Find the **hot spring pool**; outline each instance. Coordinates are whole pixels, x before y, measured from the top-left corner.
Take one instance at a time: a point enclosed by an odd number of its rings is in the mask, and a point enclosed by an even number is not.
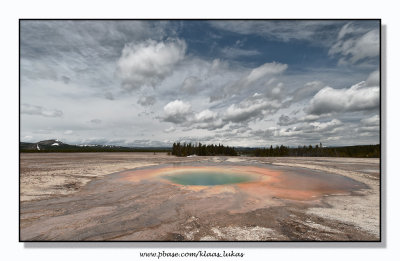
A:
[[[231,192],[239,191],[257,198],[269,198],[274,197],[295,200],[314,200],[325,195],[338,194],[347,194],[360,189],[369,188],[364,184],[344,176],[301,168],[286,167],[278,166],[258,166],[226,164],[212,165],[199,165],[168,165],[160,167],[152,167],[128,171],[116,174],[124,179],[131,182],[147,184],[153,183],[159,185],[167,183],[175,185],[174,188],[184,187],[185,190],[198,191],[203,190],[210,193]]]
[[[187,170],[185,171],[180,171],[176,173],[168,174],[164,175],[163,178],[177,184],[186,185],[209,186],[231,184],[249,182],[256,180],[252,175],[245,174],[232,172],[227,172],[208,170]]]

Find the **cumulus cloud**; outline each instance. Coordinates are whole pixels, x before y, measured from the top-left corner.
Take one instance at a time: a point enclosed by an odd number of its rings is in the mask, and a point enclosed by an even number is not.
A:
[[[334,89],[330,87],[326,87],[319,91],[310,101],[310,106],[305,110],[309,113],[318,115],[326,113],[337,112],[363,111],[366,110],[377,109],[379,106],[379,87],[367,87],[365,82],[363,81],[349,88],[338,89]]]
[[[284,128],[271,127],[264,129],[260,129],[251,131],[250,134],[261,139],[261,142],[264,142],[264,146],[269,143],[265,144],[265,141],[270,141],[270,144],[277,144],[275,145],[283,144],[292,143],[300,145],[310,144],[322,142],[329,140],[334,140],[338,138],[340,134],[344,129],[343,124],[340,120],[336,119],[332,119],[332,120],[324,122],[301,123],[299,126]]]
[[[63,112],[61,110],[53,109],[55,110],[50,109],[47,109],[41,106],[33,105],[25,103],[21,105],[21,114],[33,115],[37,115],[45,117],[61,117],[63,116]]]
[[[209,121],[215,119],[217,115],[217,113],[210,111],[212,110],[207,109],[195,114],[195,120],[198,121]]]
[[[349,63],[354,64],[362,61],[366,59],[375,57],[379,55],[379,48],[380,42],[379,29],[374,29],[369,31],[365,33],[365,31],[360,29],[355,29],[350,24],[345,24],[339,33],[338,37],[339,39],[330,49],[328,53],[332,56],[338,55],[340,56],[339,63]],[[363,33],[360,35],[361,31]]]
[[[117,84],[115,77],[116,62],[121,55],[121,50],[128,41],[143,41],[149,39],[159,40],[164,38],[169,29],[165,27],[167,23],[162,21],[106,21],[70,20],[58,21],[26,20],[21,22],[21,70],[22,80],[29,78],[36,81],[46,79],[66,84],[77,84],[81,90],[89,87],[100,88],[109,88]],[[39,83],[35,82],[28,84],[36,85]]]
[[[270,63],[266,63],[250,71],[250,72],[244,79],[244,80],[246,84],[250,84],[268,75],[272,75],[279,74],[285,71],[288,67],[288,65],[274,62]]]
[[[275,136],[280,131],[275,127],[269,127],[269,128],[261,130],[253,130],[250,132],[251,134],[252,135],[260,137],[264,139],[268,139]]]
[[[265,94],[269,99],[273,99],[280,100],[286,97],[284,91],[285,87],[283,83],[281,82],[280,81],[277,85],[273,86],[266,86]]]
[[[331,121],[327,122],[313,122],[309,124],[314,127],[313,131],[324,132],[329,132],[333,131],[339,127],[343,125],[343,124],[340,120],[336,119],[332,119]]]
[[[233,104],[228,107],[224,116],[224,120],[228,122],[246,122],[257,119],[262,118],[266,113],[270,113],[275,112],[280,108],[280,104],[275,101],[270,101],[262,99],[256,100],[246,100],[242,102],[237,105]]]
[[[166,122],[170,122],[186,128],[186,130],[196,129],[207,129],[212,130],[217,129],[223,127],[226,123],[221,119],[219,114],[208,109],[203,110],[197,113],[193,112],[189,103],[180,100],[176,100],[169,103],[164,107],[164,115],[160,118]],[[169,132],[166,129],[165,132]]]
[[[90,137],[93,143],[150,146],[161,144],[168,146],[174,141],[188,137],[195,141],[222,142],[229,145],[246,146],[263,146],[269,144],[301,145],[320,140],[340,140],[344,145],[367,144],[379,139],[379,108],[376,101],[379,85],[379,71],[372,72],[369,77],[365,77],[365,67],[355,66],[367,60],[376,67],[380,56],[372,57],[365,54],[370,53],[368,46],[364,54],[355,48],[367,46],[368,33],[379,28],[377,22],[354,21],[346,25],[347,21],[213,21],[210,29],[208,20],[204,24],[170,21],[24,21],[21,26],[21,113],[44,116],[40,117],[24,116],[20,137],[30,136],[37,140],[55,137],[69,142]],[[199,39],[197,32],[205,29],[220,38],[211,43],[206,39]],[[329,57],[323,58],[332,46],[331,57],[348,62],[347,66],[333,66]],[[273,63],[268,48],[271,43],[277,47]],[[367,81],[356,88],[348,87],[359,81],[360,77]],[[63,111],[68,113],[61,122],[48,117],[61,117]],[[305,55],[292,55],[288,48],[298,51]],[[121,90],[121,85],[128,91],[123,94],[116,96]],[[281,48],[276,41],[285,41]],[[303,67],[308,58],[311,63]],[[289,65],[294,69],[286,73]],[[113,139],[116,132],[120,140]],[[185,34],[189,28],[194,33]],[[132,104],[137,110],[132,114]],[[86,118],[79,117],[86,111]],[[332,49],[336,42],[338,50]],[[232,47],[223,47],[236,42]],[[368,101],[369,92],[373,97]],[[109,106],[115,95],[116,100]],[[369,138],[359,139],[362,135]]]
[[[186,48],[186,44],[184,40],[178,39],[170,39],[165,41],[159,41],[149,40],[142,42],[136,42],[128,44],[122,49],[122,54],[117,63],[117,74],[121,79],[123,88],[130,90],[140,89],[143,86],[150,86],[154,87],[165,79],[169,75],[173,72],[175,66],[184,59]]]
[[[190,125],[193,125],[194,128],[213,130],[218,129],[224,127],[226,123],[223,120],[218,113],[212,111],[208,109],[207,109],[195,114],[193,118],[191,120]]]
[[[164,117],[162,118],[165,122],[169,122],[177,124],[179,124],[183,123],[187,121],[189,116],[192,114],[191,107],[190,103],[185,102],[180,100],[176,100],[171,102],[164,106]]]
[[[262,96],[258,97],[251,96],[236,104],[233,104],[224,109],[218,111],[214,111],[209,109],[205,109],[199,112],[194,112],[190,104],[180,100],[176,100],[167,104],[164,108],[164,116],[160,118],[164,121],[169,122],[185,127],[187,131],[195,128],[202,129],[214,130],[222,128],[229,124],[243,124],[264,118],[266,115],[275,113],[282,105],[276,100],[269,100]]]

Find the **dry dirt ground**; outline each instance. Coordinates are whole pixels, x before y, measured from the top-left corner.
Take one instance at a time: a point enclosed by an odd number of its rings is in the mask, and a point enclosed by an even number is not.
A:
[[[380,241],[380,180],[379,159],[335,158],[268,158],[246,157],[203,157],[181,158],[169,156],[164,153],[123,153],[27,153],[20,156],[20,239],[24,241],[61,241],[65,240],[80,241],[192,241],[308,241]],[[225,166],[234,165],[258,166],[271,169],[276,173],[308,173],[322,177],[344,177],[356,186],[338,193],[328,192],[310,194],[300,190],[299,195],[311,195],[296,197],[297,189],[285,194],[275,183],[270,188],[273,193],[256,184],[254,186],[228,185],[209,187],[195,187],[172,184],[155,178],[138,179],[141,170],[144,178],[147,170],[163,166],[173,166],[177,164]]]

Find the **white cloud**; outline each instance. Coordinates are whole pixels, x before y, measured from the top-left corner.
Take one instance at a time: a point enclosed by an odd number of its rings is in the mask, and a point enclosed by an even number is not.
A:
[[[188,103],[184,102],[180,100],[176,100],[172,102],[171,102],[164,106],[164,111],[168,114],[185,114],[189,112],[191,107],[192,106]]]
[[[27,136],[22,137],[21,141],[24,142],[28,142],[33,140],[33,137],[29,135],[25,135]]]
[[[287,64],[283,64],[274,62],[270,63],[266,63],[252,70],[251,71],[244,79],[246,84],[250,84],[268,75],[272,75],[279,74],[283,72],[288,68]]]
[[[199,129],[204,129],[213,130],[222,128],[229,124],[241,124],[263,118],[268,114],[274,114],[281,106],[281,104],[275,100],[267,100],[263,97],[255,97],[251,96],[237,104],[233,104],[226,108],[217,112],[209,109],[206,109],[196,113],[192,109],[190,104],[180,100],[176,100],[167,104],[164,108],[164,115],[162,118],[163,121],[170,122],[186,128],[186,130]]]
[[[24,103],[21,107],[21,114],[36,115],[47,117],[61,117],[63,116],[63,112],[60,110],[54,109],[56,110],[47,109],[41,106],[33,105]]]
[[[217,115],[217,113],[210,111],[212,110],[207,109],[195,114],[195,119],[197,122],[208,121],[215,119]]]
[[[153,40],[149,40],[142,42],[127,44],[122,51],[122,54],[117,63],[117,75],[121,78],[123,87],[128,90],[138,89],[143,86],[150,86],[154,87],[158,84],[173,72],[175,66],[184,58],[186,50],[186,44],[184,40],[176,39],[168,39],[170,40],[157,42]]]
[[[373,116],[361,120],[360,122],[361,124],[355,130],[360,136],[371,137],[376,136],[374,137],[378,137],[379,136],[380,128],[380,119],[379,115],[373,115]]]
[[[363,126],[379,126],[380,123],[380,119],[379,115],[375,115],[369,118],[363,119],[362,118],[361,122]]]
[[[341,56],[339,63],[350,63],[354,64],[359,62],[365,59],[375,57],[379,55],[379,46],[380,42],[379,35],[379,30],[375,29],[370,31],[360,36],[356,36],[339,40],[339,41],[330,48],[329,53],[332,56],[337,55]]]
[[[292,103],[301,101],[309,98],[316,94],[316,93],[324,87],[324,85],[322,82],[318,81],[311,81],[313,82],[308,82],[302,87],[298,89],[297,89],[291,94],[292,96],[291,100],[288,102]]]
[[[274,112],[280,108],[280,104],[275,101],[269,101],[262,99],[256,100],[246,100],[237,105],[233,104],[228,107],[224,115],[224,121],[229,122],[244,122],[249,121],[260,118],[267,112]]]
[[[380,74],[379,70],[375,70],[377,71],[372,72],[368,77],[366,81],[366,85],[369,86],[373,87],[380,86]]]
[[[164,130],[165,133],[170,133],[175,131],[176,130],[175,127],[172,126]]]
[[[326,87],[321,90],[311,99],[310,104],[306,111],[311,114],[321,114],[335,112],[342,112],[359,111],[375,109],[379,108],[379,87],[367,87],[364,81],[349,88],[338,89],[334,89],[330,87]]]
[[[318,37],[323,44],[324,42],[322,39],[329,41],[325,39],[332,37],[331,31],[327,29],[332,25],[337,25],[338,21],[295,21],[297,22],[289,21],[252,21],[248,20],[246,21],[214,21],[210,22],[211,25],[219,29],[220,29],[246,35],[251,34],[255,34],[286,42],[292,39],[313,41]]]
[[[287,126],[297,124],[302,124],[306,122],[314,122],[321,119],[322,118],[327,118],[331,116],[330,114],[316,115],[311,114],[300,117],[290,117],[284,114],[282,114],[279,118],[277,124],[280,126]]]
[[[226,124],[218,113],[212,111],[208,109],[203,110],[195,114],[191,109],[191,104],[178,100],[174,101],[169,103],[164,107],[164,115],[162,118],[163,121],[170,122],[178,125],[184,127],[186,131],[194,129],[206,129],[213,130],[224,127]],[[168,132],[167,128],[164,132]]]
[[[268,77],[274,78],[272,77],[284,72],[288,67],[288,65],[275,62],[270,63],[265,63],[257,67],[252,69],[242,77],[233,83],[234,84],[229,83],[224,87],[222,91],[217,93],[213,93],[210,97],[211,102],[219,100],[224,98],[231,97],[236,94],[238,94],[245,90],[253,87],[257,85],[265,85],[266,82],[270,82],[272,80]]]
[[[225,47],[227,48],[223,48],[221,51],[223,55],[224,56],[228,58],[235,58],[245,56],[255,56],[260,54],[260,52],[256,50],[247,50],[239,48],[233,47]]]
[[[353,23],[346,23],[341,29],[338,34],[338,40],[343,39],[345,36],[350,35],[357,33],[363,32],[362,28],[360,28],[356,27]]]
[[[307,115],[301,118],[300,121],[304,121],[309,122],[318,120],[323,116],[330,116],[330,114],[327,114],[323,115]]]
[[[269,51],[262,41],[251,42],[244,34],[263,35],[259,39],[286,41],[285,45],[300,43],[311,48],[322,45],[327,47],[316,50],[321,56],[336,42],[360,39],[374,28],[380,28],[376,25],[369,24],[360,29],[361,22],[356,21],[339,31],[346,22],[338,21],[304,23],[300,21],[271,22],[265,21],[239,21],[229,22],[232,30],[243,35],[218,32],[213,27],[210,31],[219,33],[220,40],[215,40],[215,46],[206,39],[198,39],[195,33],[188,35],[177,29],[179,23],[148,21],[91,22],[32,23],[29,27],[22,28],[21,57],[21,105],[22,116],[21,137],[30,136],[34,141],[51,138],[58,138],[69,143],[93,137],[92,142],[125,145],[153,145],[162,140],[166,146],[186,136],[231,145],[263,146],[269,143],[290,145],[305,144],[325,137],[332,140],[339,138],[330,132],[324,133],[331,125],[333,117],[345,123],[337,128],[342,144],[363,143],[365,139],[356,139],[350,134],[358,128],[360,135],[373,135],[372,141],[379,132],[378,118],[369,116],[379,114],[379,108],[365,112],[360,108],[367,106],[369,102],[357,101],[371,87],[379,87],[379,71],[373,72],[369,77],[365,77],[365,68],[351,64],[352,50],[347,56],[337,52],[334,57],[348,59],[348,66],[332,67],[330,61],[327,68],[322,62],[319,69],[312,63],[306,68],[299,68],[295,58],[287,60],[287,53],[277,54],[275,63],[266,55]],[[313,109],[318,110],[326,105],[333,106],[331,113],[307,114],[303,107],[328,83],[335,88],[349,87],[361,79],[367,79],[365,84],[353,95],[348,89],[330,89],[336,95],[326,97],[327,103],[317,104],[324,95],[314,99]],[[261,136],[251,137],[252,129],[259,129]],[[293,70],[286,73],[288,66],[284,61],[293,62]],[[208,99],[214,95],[220,97],[210,104]],[[226,59],[246,56],[258,59]],[[134,92],[121,92],[121,83],[126,89]],[[221,44],[237,43],[224,49]],[[62,120],[47,117],[59,117],[64,114]],[[202,44],[211,49],[198,48]],[[254,46],[262,53],[259,57]],[[72,135],[68,135],[68,130],[74,131]],[[378,57],[371,59],[364,59],[378,61]]]
[[[277,144],[285,144],[290,143],[294,144],[303,145],[317,143],[321,141],[325,141],[335,137],[345,130],[341,121],[337,119],[333,119],[325,122],[302,123],[298,122],[299,126],[292,127],[288,128],[282,128],[272,127],[251,131],[251,134],[262,139],[260,140],[264,142],[265,147],[265,141],[270,142]]]
[[[226,69],[227,69],[228,65],[226,61],[222,61],[221,59],[217,58],[218,59],[214,59],[212,62],[210,69],[211,72],[217,73]]]
[[[378,136],[380,130],[379,126],[368,126],[364,127],[360,127],[355,130],[360,133],[361,136]]]
[[[309,124],[315,128],[315,131],[322,132],[327,132],[332,131],[339,127],[340,126],[344,125],[343,124],[340,120],[336,119],[332,119],[331,121],[327,122],[313,122]]]
[[[164,115],[163,120],[167,122],[171,122],[177,124],[183,123],[187,121],[189,116],[192,114],[191,107],[190,103],[184,102],[180,100],[176,100],[171,102],[164,106]]]

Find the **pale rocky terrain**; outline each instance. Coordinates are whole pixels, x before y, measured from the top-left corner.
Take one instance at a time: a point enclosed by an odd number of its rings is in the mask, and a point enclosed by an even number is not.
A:
[[[21,201],[49,198],[62,195],[68,195],[76,192],[91,180],[113,173],[130,169],[169,163],[199,160],[199,158],[194,159],[186,158],[177,158],[165,155],[166,153],[136,153],[21,153],[20,159],[20,169]]]
[[[181,158],[159,153],[79,153],[21,153],[20,170],[20,234],[23,241],[59,240],[86,241],[104,241],[113,240],[144,241],[148,240],[165,241],[212,241],[216,240],[231,241],[304,241],[308,240],[327,241],[380,241],[380,222],[379,218],[380,180],[379,159],[335,158],[267,158],[245,157],[203,157]],[[311,172],[315,175],[339,175],[350,179],[360,187],[338,193],[317,194],[311,198],[291,198],[281,194],[272,195],[260,193],[263,187],[258,186],[254,193],[247,193],[254,189],[239,185],[208,187],[195,189],[188,186],[179,186],[155,179],[136,179],[138,170],[181,164],[236,164],[255,165],[280,171],[287,171],[303,173]]]

